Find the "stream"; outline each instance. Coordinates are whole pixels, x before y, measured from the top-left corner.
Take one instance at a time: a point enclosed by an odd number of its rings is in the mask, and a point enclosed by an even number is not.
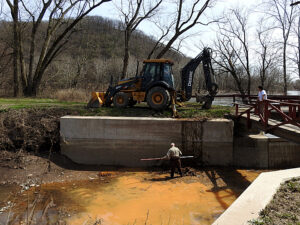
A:
[[[7,209],[0,213],[0,224],[42,224],[60,224],[81,225],[86,224],[116,225],[163,224],[167,225],[188,224],[210,224],[226,210],[230,205],[261,172],[253,170],[215,169],[206,168],[191,176],[186,176],[182,178],[169,179],[169,173],[143,171],[139,172],[111,172],[99,173],[98,177],[92,177],[88,180],[77,182],[51,183],[31,188],[27,191],[17,192],[10,186],[0,188],[0,202],[9,202]]]

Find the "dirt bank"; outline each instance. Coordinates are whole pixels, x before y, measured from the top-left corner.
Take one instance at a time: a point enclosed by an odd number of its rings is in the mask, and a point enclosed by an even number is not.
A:
[[[0,150],[15,151],[21,150],[30,152],[32,151],[36,153],[52,151],[59,151],[59,117],[66,115],[77,115],[80,113],[77,111],[72,109],[56,108],[31,108],[29,109],[22,109],[16,110],[12,109],[8,109],[0,112]]]
[[[82,166],[74,163],[65,157],[59,154],[60,150],[59,139],[60,141],[59,122],[59,117],[66,115],[80,115],[80,109],[68,108],[44,108],[12,109],[8,109],[0,112],[0,175],[0,184],[25,184],[32,185],[40,183],[59,182],[77,180],[88,179],[93,176],[101,169],[97,167]]]
[[[47,154],[43,154],[35,155],[32,153],[22,151],[16,152],[0,151],[0,184],[5,185],[13,184],[22,185],[32,186],[38,184],[54,182],[61,182],[79,180],[88,180],[89,178],[97,176],[100,170],[101,171],[105,169],[100,167],[94,166],[84,166],[73,163],[72,161],[58,153],[53,152],[50,156]],[[110,168],[105,168],[106,170]]]

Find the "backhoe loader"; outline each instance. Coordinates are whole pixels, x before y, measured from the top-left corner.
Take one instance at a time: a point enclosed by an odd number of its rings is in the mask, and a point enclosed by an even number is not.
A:
[[[115,87],[112,84],[112,79],[106,92],[93,92],[92,97],[88,104],[89,107],[112,106],[122,108],[135,105],[137,103],[146,101],[150,108],[157,110],[164,110],[172,104],[172,109],[175,116],[177,115],[175,104],[190,100],[192,96],[192,90],[195,71],[202,61],[206,87],[208,94],[202,97],[199,93],[195,95],[197,102],[204,102],[202,107],[205,109],[210,109],[213,100],[218,91],[218,87],[217,84],[213,83],[213,70],[211,64],[211,51],[209,48],[205,48],[198,56],[189,61],[181,71],[181,90],[177,91],[175,90],[174,79],[172,72],[172,68],[173,62],[168,59],[152,59],[144,60],[144,64],[143,69],[140,74],[132,78],[120,80]]]

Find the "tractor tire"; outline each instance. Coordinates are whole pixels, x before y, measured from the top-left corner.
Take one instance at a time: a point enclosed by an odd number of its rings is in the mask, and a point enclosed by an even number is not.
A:
[[[151,88],[147,95],[147,104],[148,104],[150,108],[157,110],[162,110],[168,107],[168,106],[170,102],[170,95],[169,91],[162,87],[158,86]]]
[[[120,108],[124,108],[128,106],[129,100],[128,94],[127,94],[123,92],[119,92],[114,95],[113,100],[114,107]]]

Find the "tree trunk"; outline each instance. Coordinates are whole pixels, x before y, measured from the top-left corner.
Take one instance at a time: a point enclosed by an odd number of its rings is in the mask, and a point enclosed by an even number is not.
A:
[[[287,95],[287,75],[286,60],[286,44],[287,44],[285,40],[283,48],[283,70],[284,86],[284,95]]]
[[[247,89],[247,93],[250,97],[251,91],[251,77],[248,73],[248,78]]]
[[[156,57],[158,59],[162,57],[170,48],[172,45],[180,35],[175,35],[177,36],[174,36],[162,50]]]
[[[265,70],[263,69],[262,73],[261,77],[262,75],[261,80],[261,86],[264,87],[265,79]]]
[[[125,32],[125,46],[124,50],[123,67],[122,72],[121,79],[124,79],[126,77],[127,73],[128,66],[129,60],[129,45],[130,35],[130,31],[126,29]]]
[[[300,80],[300,17],[299,15],[298,24],[298,31],[297,29],[298,37],[298,47],[297,45],[298,49],[297,49],[298,51],[298,60],[297,64],[298,68],[298,75]]]
[[[263,53],[262,60],[262,64],[261,79],[261,86],[264,87],[266,72],[265,60],[266,62],[265,58],[266,52],[265,48]]]
[[[18,4],[18,0],[14,0],[14,4],[12,12],[13,22],[13,38],[14,42],[13,47],[13,65],[14,63],[13,70],[14,89],[14,97],[20,96],[19,95],[19,88],[20,84],[19,75],[19,38],[18,34],[19,30],[18,12],[19,12]]]
[[[35,58],[34,53],[35,55],[35,42],[36,28],[33,27],[31,35],[30,52],[30,54],[29,59],[30,57],[29,64],[29,68],[28,72],[27,83],[26,87],[24,91],[24,95],[26,95],[30,94],[31,91],[28,91],[32,89],[32,81],[33,69],[33,65]]]
[[[243,89],[240,81],[237,76],[235,72],[231,71],[231,73],[237,85],[237,87],[239,91],[242,96],[242,99],[246,98],[245,97],[245,93]]]

